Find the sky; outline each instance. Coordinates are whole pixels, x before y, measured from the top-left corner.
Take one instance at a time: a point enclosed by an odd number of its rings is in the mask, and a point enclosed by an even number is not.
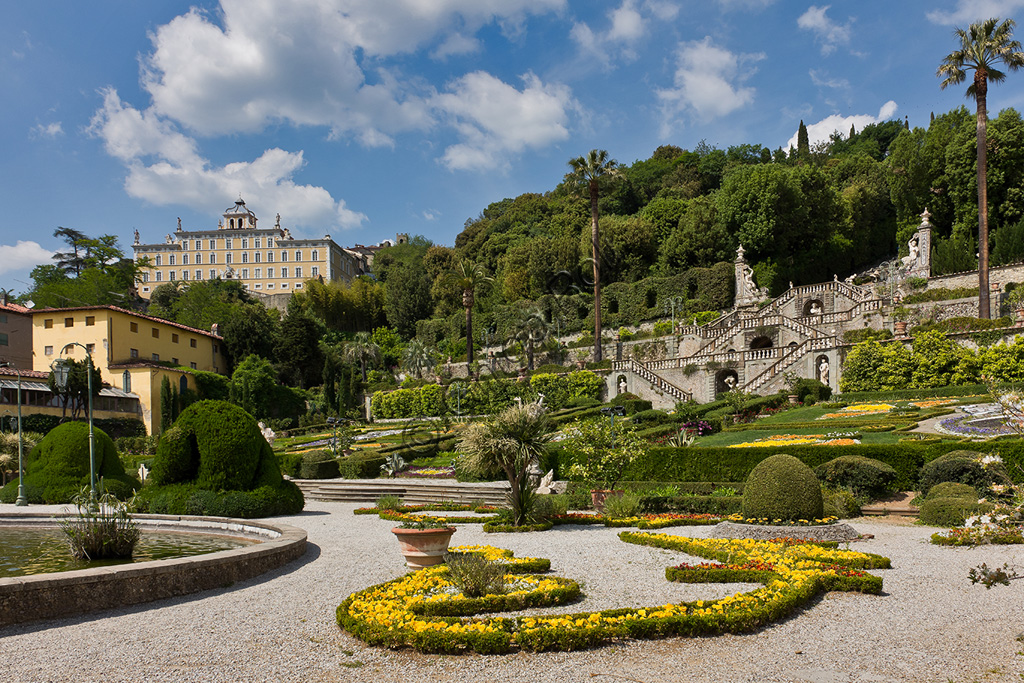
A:
[[[721,148],[748,143],[788,148],[802,119],[813,141],[889,118],[907,118],[912,126],[928,126],[929,115],[967,104],[963,88],[940,89],[935,68],[957,45],[952,30],[989,17],[1024,19],[1024,0],[865,0],[815,4],[790,0],[226,0],[192,3],[164,0],[0,2],[0,211],[0,289],[27,291],[30,271],[63,246],[53,230],[67,226],[91,236],[115,234],[128,255],[135,228],[145,242],[162,242],[181,218],[184,230],[211,229],[240,195],[268,228],[277,213],[296,238],[329,235],[342,246],[376,244],[404,232],[450,246],[465,224],[493,201],[553,189],[568,171],[567,161],[597,147],[624,164],[648,158],[660,144],[692,149],[702,142]],[[1013,74],[989,91],[989,112],[1024,107],[1024,74]]]

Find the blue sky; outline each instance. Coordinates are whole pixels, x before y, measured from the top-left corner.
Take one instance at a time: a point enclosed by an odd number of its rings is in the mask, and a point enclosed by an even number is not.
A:
[[[278,212],[296,237],[330,234],[341,245],[374,244],[404,231],[450,245],[464,224],[493,200],[552,189],[563,177],[568,159],[600,147],[624,164],[646,158],[662,143],[691,149],[701,141],[723,148],[743,142],[788,147],[802,118],[814,139],[895,116],[926,127],[929,115],[966,103],[962,90],[941,91],[934,69],[955,46],[952,29],[989,16],[1024,19],[1024,0],[861,1],[826,4],[773,0],[227,0],[191,4],[166,0],[105,0],[98,2],[7,2],[0,4],[0,137],[3,153],[0,159],[0,287],[24,292],[32,266],[47,261],[60,244],[51,234],[60,225],[90,234],[117,234],[128,253],[134,228],[145,242],[161,241],[181,217],[185,229],[209,229],[240,194],[267,226]],[[990,111],[1024,106],[1024,74],[1014,74],[989,92]]]

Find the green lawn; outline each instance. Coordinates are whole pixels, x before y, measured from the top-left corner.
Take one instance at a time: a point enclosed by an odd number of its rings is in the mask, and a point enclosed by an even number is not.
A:
[[[730,431],[699,438],[693,446],[698,447],[719,447],[755,441],[772,435],[783,434],[812,435],[818,434],[822,435],[832,432],[855,432],[857,429],[845,428],[836,429],[823,423],[821,428],[772,429],[758,430]],[[908,434],[900,432],[859,432],[862,444],[892,444],[897,442],[902,438],[907,438]]]

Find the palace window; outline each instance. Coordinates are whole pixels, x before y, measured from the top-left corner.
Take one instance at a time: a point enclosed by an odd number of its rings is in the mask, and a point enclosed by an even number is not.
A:
[[[195,271],[195,279],[197,280],[201,280],[203,279],[202,270],[198,269],[196,270]]]
[[[274,268],[268,267],[267,270],[267,278],[273,278],[274,276]]]
[[[130,350],[130,355],[131,359],[136,359],[139,357],[139,353],[138,349],[132,348]]]
[[[302,272],[302,267],[298,265],[295,269],[295,277],[297,278],[301,278],[303,277]]]
[[[258,238],[254,238],[254,248],[257,249],[261,248],[261,238],[257,237]]]
[[[162,271],[157,271],[156,274],[155,281],[159,282],[162,281]]]
[[[319,273],[319,269],[316,265],[311,268],[311,277],[315,278],[318,277]]]
[[[169,272],[169,278],[172,282],[176,280],[176,271],[173,270]]]
[[[248,252],[242,252],[242,263],[248,263]]]
[[[66,328],[71,327],[73,327],[74,323],[74,319],[73,317],[69,317],[64,319],[64,324]]]
[[[254,256],[256,264],[261,262],[261,253],[259,252],[255,252]]]
[[[248,246],[248,238],[242,238],[242,248],[247,250]]]
[[[209,273],[209,278],[212,279],[216,279],[217,275],[216,274],[216,270],[210,268]]]
[[[195,264],[197,265],[201,265],[202,263],[202,255],[198,253],[195,256]]]
[[[233,255],[230,252],[226,254],[225,261],[226,264],[231,264]]]
[[[169,255],[169,265],[175,265],[175,258],[176,258],[174,254],[170,254],[172,255]]]
[[[189,263],[189,256],[187,253],[182,255],[182,264],[184,265],[188,265]]]
[[[273,248],[274,244],[274,240],[273,237],[268,237],[267,240],[267,248]]]
[[[209,258],[209,262],[210,264],[214,264],[217,262],[215,253],[211,253]]]
[[[283,278],[287,278],[288,276],[288,268],[286,267],[282,267],[281,272],[281,277]]]
[[[162,264],[162,256],[158,254],[155,259],[155,265],[157,266],[161,266]]]
[[[313,249],[311,259],[313,262],[318,261],[318,251]]]
[[[262,276],[262,269],[260,268],[255,268],[254,271],[254,278],[259,280]]]
[[[274,253],[272,252],[267,252],[266,256],[266,260],[269,264],[274,262]]]
[[[85,325],[88,326],[94,326],[95,324],[95,316],[86,316],[85,321]]]
[[[209,242],[209,249],[213,251],[216,247],[216,240],[214,239],[210,239]]]
[[[297,261],[301,261],[302,259],[301,254],[301,250],[296,250],[295,253],[295,260]]]
[[[225,248],[228,249],[232,249],[233,240],[230,238],[226,238],[225,243]]]
[[[183,281],[188,281],[189,279],[189,271],[187,270],[183,270],[182,273],[182,277]]]
[[[242,279],[248,279],[249,277],[249,271],[247,268],[243,268],[241,272],[242,273],[241,275]]]
[[[287,262],[288,260],[288,255],[286,251],[282,251],[281,254],[281,261],[283,262]]]

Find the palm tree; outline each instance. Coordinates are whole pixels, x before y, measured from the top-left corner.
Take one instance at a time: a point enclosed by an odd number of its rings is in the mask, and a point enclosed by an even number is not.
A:
[[[428,347],[418,339],[412,339],[406,346],[403,352],[403,368],[407,370],[415,373],[418,378],[422,377],[422,372],[423,368],[429,368],[434,366],[438,360],[432,348]]]
[[[989,81],[996,83],[1002,82],[1007,74],[995,68],[1001,61],[1010,71],[1024,66],[1024,56],[1020,42],[1012,39],[1012,33],[1015,23],[1011,18],[999,23],[998,19],[992,18],[982,22],[971,24],[968,30],[956,29],[953,34],[960,40],[960,47],[945,57],[937,72],[937,76],[942,77],[941,88],[962,83],[967,78],[967,71],[973,71],[973,80],[966,92],[967,97],[975,99],[977,106],[977,171],[979,227],[979,318],[990,318],[989,289],[989,261],[988,224],[986,136],[987,118],[987,93]]]
[[[380,363],[382,360],[382,355],[379,346],[373,341],[370,333],[366,332],[357,332],[353,341],[346,344],[346,353],[349,358],[359,364],[363,383],[365,384],[367,380],[367,363]]]
[[[469,260],[462,260],[457,268],[448,275],[450,279],[463,293],[463,304],[466,314],[467,363],[473,363],[472,309],[475,299],[476,290],[485,290],[493,284],[493,278],[487,275],[486,270],[483,265]]]
[[[522,311],[519,318],[514,323],[514,339],[522,342],[527,358],[527,369],[532,371],[534,367],[534,348],[547,338],[551,330],[551,325],[546,319],[542,310],[537,306],[533,306]]]
[[[532,403],[524,405],[510,407],[499,414],[489,423],[475,422],[468,427],[456,449],[466,457],[470,468],[488,468],[498,465],[505,473],[510,485],[509,500],[512,510],[513,525],[518,526],[528,523],[532,512],[534,493],[528,482],[528,471],[531,463],[539,460],[551,438],[549,423],[543,407]]]
[[[609,160],[607,151],[594,149],[585,157],[581,156],[570,160],[568,164],[572,170],[565,176],[565,180],[581,189],[586,186],[590,200],[592,224],[592,252],[594,287],[594,319],[595,323],[594,354],[595,363],[602,360],[601,339],[600,261],[599,242],[599,212],[598,208],[599,182],[602,177],[610,177],[619,175],[618,166],[616,160]]]

